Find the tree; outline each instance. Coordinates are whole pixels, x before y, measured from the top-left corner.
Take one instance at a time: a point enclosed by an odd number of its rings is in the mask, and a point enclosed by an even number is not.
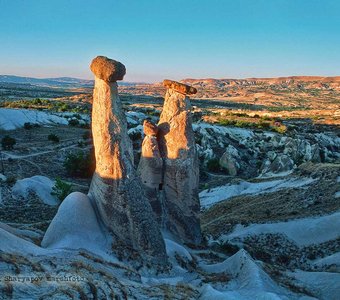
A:
[[[209,160],[208,159],[207,166],[208,171],[213,172],[219,172],[220,170],[220,168],[219,159],[215,158],[213,158]]]
[[[68,122],[69,125],[72,126],[78,126],[80,123],[78,119],[70,119]]]
[[[59,141],[60,141],[58,136],[54,134],[49,134],[48,136],[48,140],[54,142],[55,143],[59,143]]]
[[[95,169],[95,160],[93,151],[86,153],[80,151],[76,153],[71,153],[66,156],[66,158],[64,162],[64,166],[69,175],[72,176],[81,177],[86,178],[91,177]]]
[[[57,176],[55,183],[55,184],[52,189],[51,195],[53,195],[57,197],[60,201],[63,201],[71,192],[72,188],[72,184],[68,184],[67,182],[63,181],[58,177]]]
[[[7,135],[3,137],[1,142],[2,146],[3,149],[5,150],[9,150],[13,149],[13,148],[16,143],[16,142],[15,138],[13,138],[8,135]]]
[[[91,132],[89,131],[85,131],[82,136],[83,139],[86,140],[91,138]]]
[[[24,129],[29,130],[33,128],[33,125],[29,122],[25,122],[24,125]]]

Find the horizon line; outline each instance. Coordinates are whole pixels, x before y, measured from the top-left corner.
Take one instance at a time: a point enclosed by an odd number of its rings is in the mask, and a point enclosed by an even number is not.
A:
[[[326,75],[328,76],[322,75],[288,75],[286,76],[258,77],[254,76],[248,77],[201,77],[198,78],[194,77],[188,77],[180,79],[177,81],[194,80],[257,80],[281,79],[298,78],[304,77],[307,78],[329,78],[340,79],[340,75]],[[28,78],[32,79],[45,80],[49,79],[49,80],[66,78],[73,79],[88,81],[94,81],[94,77],[93,79],[82,78],[69,76],[46,77],[26,76],[16,75],[14,74],[0,74],[0,76],[9,76],[21,78]],[[162,82],[165,78],[163,80],[150,82],[144,81],[132,81],[120,80],[121,82],[132,83],[153,84]]]

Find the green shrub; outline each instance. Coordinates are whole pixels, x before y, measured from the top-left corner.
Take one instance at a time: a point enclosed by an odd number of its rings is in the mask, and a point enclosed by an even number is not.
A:
[[[160,112],[156,110],[147,110],[146,113],[147,114],[150,116],[155,116],[159,117],[160,116]]]
[[[90,129],[90,124],[87,122],[80,124],[80,127],[86,129]]]
[[[261,121],[259,122],[257,127],[261,129],[270,129],[271,127],[270,123],[268,122]]]
[[[1,141],[2,147],[5,150],[9,150],[13,149],[13,148],[16,143],[16,139],[11,137],[8,135],[7,135],[3,137]]]
[[[235,113],[231,113],[234,115],[240,117],[249,117],[247,113],[243,113],[233,112]]]
[[[59,143],[60,140],[58,136],[54,134],[49,134],[48,136],[48,140],[54,142],[55,143]]]
[[[58,105],[58,111],[65,112],[70,110],[71,108],[68,104],[64,103],[60,103],[62,104]]]
[[[15,176],[9,176],[8,178],[7,176],[6,183],[11,186],[12,186],[16,183],[17,179]]]
[[[265,211],[266,216],[269,217],[271,214],[271,209],[267,208]]]
[[[261,119],[265,121],[269,121],[273,120],[273,118],[268,116],[261,116]]]
[[[202,136],[197,134],[193,137],[195,137],[195,143],[199,145],[202,145]]]
[[[223,252],[229,255],[232,255],[236,253],[240,250],[240,247],[236,245],[230,243],[226,241],[227,242],[223,242],[220,246],[220,247],[222,251]]]
[[[64,166],[68,174],[68,175],[73,176],[86,178],[91,177],[95,169],[95,160],[93,151],[86,153],[80,151],[76,153],[71,153],[67,155],[65,160],[64,162]]]
[[[73,126],[78,126],[79,124],[79,120],[77,119],[71,119],[68,121],[68,125]]]
[[[276,126],[272,127],[272,130],[281,134],[283,134],[287,132],[287,127],[284,125],[279,125],[281,126]]]
[[[76,113],[74,115],[73,113],[73,118],[80,120],[81,120],[81,118],[80,114]]]
[[[29,130],[33,128],[33,125],[29,122],[25,122],[24,125],[24,129]]]
[[[251,127],[255,125],[255,123],[245,121],[241,120],[238,120],[235,124],[236,127],[247,128],[247,127]]]
[[[135,142],[140,140],[142,139],[142,135],[140,131],[133,131],[133,132],[129,134],[129,136],[131,140],[131,141]]]
[[[218,124],[222,126],[234,126],[236,122],[235,120],[225,119],[220,119],[219,121],[218,119]]]
[[[67,182],[63,181],[58,177],[57,176],[55,183],[55,184],[52,189],[51,195],[53,195],[57,197],[60,201],[63,201],[71,192],[72,188],[72,184],[68,184]]]
[[[220,171],[220,167],[219,160],[216,158],[215,158],[208,160],[207,165],[207,167],[208,171],[215,172],[216,172]]]
[[[87,131],[83,133],[82,137],[85,141],[86,140],[91,138],[91,132],[89,131]]]
[[[33,108],[39,110],[47,109],[59,112],[63,112],[67,111],[77,113],[90,114],[90,105],[86,104],[82,106],[71,104],[66,103],[62,101],[41,99],[37,98],[38,99],[28,100],[6,101],[0,102],[0,107],[17,108]],[[75,117],[78,118],[77,114]]]
[[[41,99],[37,98],[35,100],[34,98],[31,102],[33,103],[31,104],[38,105],[42,105],[43,103]]]
[[[80,140],[77,142],[77,146],[82,148],[86,146],[86,143],[84,141]]]
[[[218,122],[219,125],[224,126],[234,126],[238,127],[245,128],[256,126],[256,123],[246,121],[242,120],[228,119],[219,119]]]

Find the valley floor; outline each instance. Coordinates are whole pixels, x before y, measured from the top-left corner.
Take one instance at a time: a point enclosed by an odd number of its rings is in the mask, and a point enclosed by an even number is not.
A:
[[[87,127],[67,125],[69,117],[51,115],[47,112],[42,113],[19,111],[9,114],[4,109],[0,109],[0,116],[7,116],[0,135],[11,135],[18,141],[13,149],[2,151],[0,184],[0,299],[208,299],[336,299],[340,293],[340,215],[340,146],[340,140],[335,131],[282,134],[261,130],[214,125],[198,121],[194,126],[202,165],[200,198],[202,210],[200,222],[207,242],[200,248],[194,249],[180,243],[164,233],[169,261],[168,269],[156,270],[126,258],[116,257],[109,248],[96,246],[91,240],[95,234],[83,240],[61,237],[68,247],[42,248],[41,243],[47,227],[63,205],[50,195],[55,178],[60,177],[65,181],[72,184],[72,190],[87,193],[90,179],[71,176],[65,171],[64,161],[67,154],[79,151],[90,151],[91,141]],[[127,113],[130,136],[134,143],[137,162],[142,137],[140,124],[145,117],[158,118],[140,109]],[[41,124],[28,130],[23,128],[24,123],[17,124],[16,115],[24,113],[27,117],[26,121]],[[51,133],[60,136],[59,144],[47,139]],[[215,158],[225,157],[222,161]]]

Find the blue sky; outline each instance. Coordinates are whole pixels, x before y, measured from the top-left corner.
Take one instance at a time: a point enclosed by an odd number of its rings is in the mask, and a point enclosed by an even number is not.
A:
[[[76,0],[0,0],[0,74],[8,74],[37,77],[48,77],[69,76],[83,78],[93,78],[88,66],[91,59],[98,55],[104,55],[120,61],[126,65],[127,69],[126,81],[140,81],[151,82],[169,78],[177,80],[184,78],[225,78],[266,77],[296,75],[340,75],[340,0],[208,0],[172,1],[140,0],[100,0],[96,1]]]

